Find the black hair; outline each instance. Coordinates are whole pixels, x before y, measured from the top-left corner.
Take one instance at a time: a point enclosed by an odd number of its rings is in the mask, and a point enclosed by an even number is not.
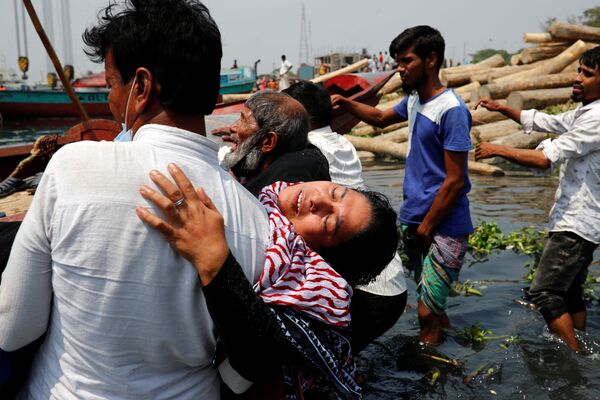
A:
[[[306,111],[299,102],[286,94],[270,90],[264,90],[258,92],[248,99],[245,104],[252,112],[252,114],[258,125],[258,131],[254,134],[259,142],[268,132],[275,132],[278,137],[278,142],[274,150],[271,154],[275,156],[286,153],[305,149],[308,144],[307,136],[309,129],[309,119]]]
[[[358,190],[368,199],[371,206],[371,220],[367,228],[349,240],[332,248],[318,248],[318,253],[345,279],[353,286],[366,284],[374,280],[392,260],[397,249],[399,237],[396,223],[397,215],[386,196],[378,192]]]
[[[329,92],[320,85],[307,81],[298,81],[282,92],[284,92],[301,103],[307,111],[310,117],[311,121],[320,126],[324,126],[331,125],[332,121],[332,107]]]
[[[84,30],[83,40],[87,47],[86,54],[95,62],[103,62],[106,58],[108,51],[112,51],[115,65],[119,72],[124,83],[131,81],[138,67],[145,67],[152,73],[160,87],[159,102],[166,109],[185,114],[201,113],[207,115],[213,111],[219,93],[220,81],[220,65],[222,50],[220,32],[209,11],[202,3],[196,0],[128,0],[120,7],[113,1],[99,13],[99,25]]]
[[[600,46],[598,46],[584,52],[581,56],[579,60],[580,64],[582,64],[590,68],[596,68],[600,69]]]
[[[411,48],[414,53],[423,59],[427,57],[433,52],[437,54],[437,71],[441,68],[444,59],[445,45],[444,39],[438,30],[426,25],[420,25],[405,30],[396,37],[391,43],[389,49],[390,54],[394,59],[400,53]]]

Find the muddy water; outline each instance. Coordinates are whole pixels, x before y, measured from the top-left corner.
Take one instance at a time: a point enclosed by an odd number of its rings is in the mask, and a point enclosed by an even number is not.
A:
[[[504,340],[489,340],[482,346],[473,348],[450,336],[438,349],[422,349],[419,344],[413,280],[408,278],[409,296],[409,308],[392,329],[362,352],[357,362],[365,380],[364,389],[366,399],[489,399],[600,399],[600,307],[596,304],[588,308],[588,332],[579,336],[587,349],[583,355],[575,354],[549,334],[539,314],[516,303],[524,286],[525,264],[530,258],[505,251],[490,257],[488,261],[463,268],[460,280],[471,280],[482,293],[482,297],[450,297],[448,313],[454,328],[462,329],[476,323],[498,335],[518,336],[518,341],[503,349],[500,345]],[[472,176],[471,211],[474,222],[495,220],[504,232],[510,232],[525,226],[541,229],[545,227],[558,180],[556,176],[536,177],[528,171],[520,171],[501,178]],[[364,177],[368,185],[387,194],[395,205],[401,205],[403,170],[399,164],[377,164],[365,165]],[[431,355],[458,361],[458,367],[431,360]],[[600,275],[600,252],[596,252],[591,274]],[[462,380],[479,369],[481,372],[466,385]],[[439,377],[432,385],[432,372],[439,370]]]

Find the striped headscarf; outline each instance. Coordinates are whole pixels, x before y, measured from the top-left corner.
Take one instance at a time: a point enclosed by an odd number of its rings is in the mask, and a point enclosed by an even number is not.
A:
[[[266,303],[289,306],[306,313],[328,324],[339,326],[348,326],[350,322],[350,314],[349,309],[352,290],[349,284],[319,255],[308,247],[303,238],[297,233],[289,220],[284,216],[279,207],[279,193],[284,189],[295,184],[277,182],[264,188],[259,195],[259,200],[265,208],[269,216],[270,235],[269,246],[266,253],[265,267],[258,281],[254,287],[256,291]]]

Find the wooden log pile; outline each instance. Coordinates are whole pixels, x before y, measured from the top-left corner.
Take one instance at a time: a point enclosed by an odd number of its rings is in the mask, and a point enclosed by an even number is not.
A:
[[[581,55],[586,51],[600,44],[600,28],[556,22],[546,32],[536,33],[525,33],[523,39],[529,46],[511,57],[510,65],[506,65],[505,60],[498,54],[476,63],[440,69],[440,79],[445,86],[453,88],[457,95],[463,99],[468,106],[474,105],[477,100],[487,97],[520,109],[541,109],[550,106],[569,102]],[[471,135],[473,142],[491,141],[522,148],[533,148],[547,136],[540,134],[524,135],[518,124],[509,120],[501,114],[480,108],[471,111],[473,124]],[[408,128],[404,125],[397,125],[384,130],[362,125],[355,133],[377,137],[361,139],[360,143],[352,141],[362,149],[385,155],[403,158],[408,138]],[[399,77],[396,77],[384,92],[387,96],[384,103],[379,105],[379,109],[386,109],[398,103],[402,95]],[[472,168],[472,172],[493,173],[488,170]],[[397,97],[392,93],[398,93]]]

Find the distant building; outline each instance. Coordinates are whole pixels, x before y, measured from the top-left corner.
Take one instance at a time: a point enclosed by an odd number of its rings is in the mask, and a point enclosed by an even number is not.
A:
[[[339,52],[315,57],[315,73],[319,75],[319,69],[321,69],[321,66],[326,66],[327,72],[336,70],[357,62],[361,60],[364,56],[360,53],[345,53]]]

